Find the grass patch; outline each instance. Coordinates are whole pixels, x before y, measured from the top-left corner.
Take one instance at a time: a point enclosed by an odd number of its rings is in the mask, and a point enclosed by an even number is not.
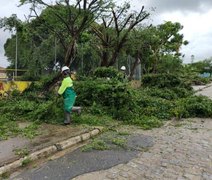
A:
[[[127,145],[127,139],[124,138],[126,137],[122,137],[130,134],[129,133],[125,131],[126,132],[119,132],[116,130],[108,130],[102,134],[98,137],[90,142],[91,143],[86,145],[81,149],[83,153],[84,152],[95,150],[101,150],[99,151],[106,150],[110,150],[120,148],[120,147],[126,149]]]
[[[118,132],[118,135],[122,136],[126,136],[130,135],[130,133],[126,131],[122,131]]]
[[[1,115],[0,120],[0,140],[5,140],[9,137],[14,136],[16,136],[21,133],[21,131],[18,127],[18,126],[17,122],[13,121],[10,121],[7,117],[6,115]]]
[[[127,140],[122,138],[114,138],[113,140],[112,138],[112,143],[123,148],[127,147],[126,146]]]
[[[8,172],[3,173],[0,177],[0,179],[9,179],[10,175],[10,173]]]
[[[14,137],[20,135],[27,138],[31,139],[38,135],[38,131],[39,125],[35,122],[34,122],[28,126],[22,129],[23,128],[19,128],[18,123],[15,121],[11,121],[8,117],[3,115],[3,116],[0,117],[0,140],[5,140],[10,137]]]
[[[93,150],[99,150],[103,151],[104,150],[108,150],[109,148],[107,144],[102,140],[98,140],[96,139],[92,141],[91,144],[89,144],[85,146],[81,149],[83,153],[84,152],[87,152]]]
[[[39,135],[38,131],[39,125],[36,123],[32,123],[32,124],[23,129],[22,128],[22,133],[21,134],[25,137],[30,138],[28,139],[32,139],[36,136]]]
[[[31,159],[27,157],[27,158],[24,159],[21,164],[22,167],[26,167],[28,164],[32,162],[32,160]]]
[[[153,128],[158,128],[162,126],[163,125],[163,121],[159,119],[158,118],[153,116],[149,117],[148,116],[145,116],[141,117],[142,118],[132,120],[132,122],[128,122],[128,124],[133,124],[139,126],[143,129],[145,130],[149,130]]]
[[[28,155],[29,155],[29,150],[26,148],[22,148],[24,149],[15,149],[14,151],[16,156],[17,155],[20,157],[24,157]]]

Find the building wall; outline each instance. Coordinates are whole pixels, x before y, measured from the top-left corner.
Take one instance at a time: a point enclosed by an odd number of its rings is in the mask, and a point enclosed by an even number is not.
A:
[[[7,78],[6,69],[1,67],[0,68],[0,79],[6,79]]]

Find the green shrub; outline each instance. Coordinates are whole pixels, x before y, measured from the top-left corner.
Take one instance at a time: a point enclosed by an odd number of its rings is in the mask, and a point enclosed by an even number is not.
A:
[[[129,124],[134,124],[140,126],[145,129],[149,129],[154,127],[158,127],[162,125],[164,120],[168,120],[174,117],[180,118],[195,117],[212,117],[212,101],[205,97],[194,96],[189,84],[186,80],[176,75],[168,74],[146,75],[143,79],[143,87],[139,89],[132,89],[128,84],[121,81],[116,78],[107,79],[101,77],[117,77],[114,70],[109,70],[109,75],[103,71],[97,69],[95,78],[86,78],[82,81],[75,82],[74,87],[77,94],[76,105],[83,106],[83,112],[81,116],[73,114],[73,119],[75,123],[94,125],[109,125],[114,119],[122,121]],[[64,115],[63,105],[63,101],[62,97],[58,99],[54,97],[52,91],[47,95],[41,95],[42,84],[45,84],[46,80],[45,79],[42,83],[37,82],[33,83],[28,90],[18,96],[0,100],[0,112],[1,116],[0,121],[0,138],[3,139],[17,134],[28,135],[32,137],[37,134],[33,134],[35,125],[32,127],[23,131],[16,127],[16,120],[27,120],[51,123],[62,123]],[[9,127],[6,122],[8,122],[13,127]]]
[[[101,78],[114,78],[119,80],[123,80],[124,76],[123,78],[123,74],[113,67],[101,67],[97,68],[94,72],[94,77]]]
[[[189,114],[189,117],[212,117],[212,101],[208,98],[204,96],[192,96],[188,98],[183,100],[183,105],[184,103],[185,107]]]
[[[43,85],[42,82],[37,81],[33,81],[35,82],[32,82],[28,88],[24,91],[25,93],[30,92],[34,92],[34,93],[41,90]]]
[[[128,119],[130,112],[135,113],[134,109],[138,108],[134,99],[136,98],[136,94],[133,89],[129,88],[126,83],[122,83],[115,80],[108,80],[110,81],[104,80],[95,80],[90,81],[82,81],[77,83],[75,87],[75,89],[78,95],[77,100],[77,104],[81,106],[85,106],[88,107],[90,113],[98,115],[107,113],[109,115],[113,116],[115,119],[126,120]]]
[[[93,105],[94,102],[103,106],[111,107],[115,107],[118,108],[129,102],[131,98],[131,89],[129,89],[125,83],[118,82],[115,80],[108,80],[110,81],[104,80],[92,80],[90,81],[85,81],[77,82],[75,85],[75,89],[77,93],[77,103],[84,106],[89,106]]]
[[[204,96],[189,96],[189,97],[177,100],[175,103],[175,107],[172,110],[173,115],[178,118],[180,119],[181,118],[198,117],[206,118],[207,117],[212,117],[212,100]]]
[[[180,98],[184,98],[189,96],[193,94],[193,91],[188,91],[187,89],[178,87],[168,88],[158,88],[154,87],[150,88],[146,87],[148,88],[140,89],[144,92],[150,96],[154,97],[161,98],[168,100],[174,100]]]
[[[205,85],[211,82],[211,80],[212,79],[198,76],[195,76],[191,81],[192,84],[195,85]]]
[[[10,112],[16,115],[23,115],[34,110],[36,106],[36,103],[33,101],[31,101],[23,99],[14,99],[16,98],[12,99],[6,102],[4,106],[0,108],[0,113],[4,114]]]
[[[173,106],[173,102],[165,99],[152,96],[151,96],[144,92],[146,91],[141,91],[141,94],[139,100],[138,98],[136,103],[137,103],[139,107],[139,109],[138,111],[141,116],[143,115],[148,116],[154,116],[158,118],[158,119],[162,119],[166,120],[171,118],[171,115],[170,110],[171,110]]]
[[[14,89],[11,93],[11,96],[16,97],[21,95],[21,92],[15,89],[15,91]]]
[[[144,75],[142,79],[142,84],[147,87],[152,87],[165,88],[169,88],[178,87],[185,88],[189,90],[191,90],[191,84],[189,84],[181,79],[178,75],[172,74],[147,74],[149,75]]]

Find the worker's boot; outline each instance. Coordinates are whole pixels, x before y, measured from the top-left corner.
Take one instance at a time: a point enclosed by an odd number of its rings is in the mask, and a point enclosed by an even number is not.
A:
[[[71,123],[71,119],[70,114],[69,112],[65,112],[65,118],[64,125],[69,125]]]

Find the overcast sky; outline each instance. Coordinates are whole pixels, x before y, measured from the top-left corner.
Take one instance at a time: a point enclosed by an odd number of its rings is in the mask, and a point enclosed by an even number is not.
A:
[[[187,63],[191,62],[191,54],[195,57],[194,61],[202,60],[206,58],[212,57],[212,44],[211,46],[212,38],[212,0],[131,0],[132,8],[137,9],[143,5],[144,5],[147,10],[155,9],[151,16],[151,23],[156,24],[160,24],[166,21],[180,22],[185,28],[181,31],[184,35],[185,39],[189,41],[189,45],[182,47],[181,52],[185,54],[184,63]],[[0,0],[0,17],[8,17],[12,14],[17,14],[18,18],[24,20],[24,14],[28,15],[29,11],[27,6],[17,7],[19,0]],[[3,46],[6,40],[11,34],[4,32],[0,29],[0,66],[7,67],[8,63],[4,54],[4,48]],[[116,0],[119,2],[124,0]]]

